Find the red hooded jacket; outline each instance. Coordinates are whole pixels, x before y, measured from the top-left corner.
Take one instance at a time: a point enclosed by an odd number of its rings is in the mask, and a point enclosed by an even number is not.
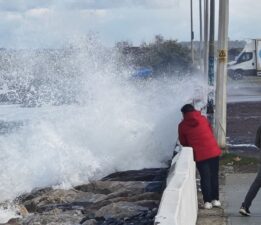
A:
[[[184,118],[180,124],[178,129],[179,133],[179,137],[180,143],[184,146],[188,146],[193,148],[194,156],[195,161],[201,161],[219,156],[221,153],[220,149],[213,134],[211,126],[206,118],[198,111],[189,112],[185,113]]]

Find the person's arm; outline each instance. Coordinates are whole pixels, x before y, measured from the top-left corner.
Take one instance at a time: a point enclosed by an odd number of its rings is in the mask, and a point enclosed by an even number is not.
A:
[[[181,127],[179,124],[178,131],[180,144],[183,146],[187,146],[187,143],[186,138],[183,132],[182,131]]]
[[[261,126],[260,126],[257,131],[256,135],[255,144],[258,148],[261,148]]]

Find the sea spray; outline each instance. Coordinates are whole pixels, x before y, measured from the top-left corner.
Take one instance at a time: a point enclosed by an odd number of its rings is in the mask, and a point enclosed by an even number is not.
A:
[[[152,78],[148,80],[133,80],[131,67],[123,67],[119,62],[117,53],[110,49],[106,49],[93,40],[82,40],[65,49],[59,50],[23,51],[8,53],[8,65],[1,72],[2,95],[6,101],[0,113],[1,119],[7,123],[20,122],[18,127],[0,136],[0,146],[1,150],[0,163],[1,174],[0,201],[14,198],[20,194],[28,192],[37,187],[42,187],[60,185],[68,187],[98,179],[114,171],[164,166],[166,161],[170,158],[177,138],[177,125],[181,118],[180,107],[185,103],[193,99],[195,87],[202,82],[196,77],[187,76],[181,79],[174,76]],[[8,92],[13,92],[12,98],[8,99]],[[8,106],[10,102],[18,104]]]

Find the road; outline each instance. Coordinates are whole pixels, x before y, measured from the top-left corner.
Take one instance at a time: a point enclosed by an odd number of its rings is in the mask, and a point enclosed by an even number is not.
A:
[[[228,102],[246,102],[261,101],[261,77],[254,77],[250,76],[252,77],[246,77],[243,79],[238,81],[232,80],[228,80],[227,90],[228,98]]]

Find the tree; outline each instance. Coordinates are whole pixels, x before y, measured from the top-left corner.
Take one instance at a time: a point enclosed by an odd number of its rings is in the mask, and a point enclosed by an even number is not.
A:
[[[128,60],[124,62],[130,63],[137,67],[148,67],[153,68],[154,72],[158,74],[167,73],[173,73],[188,70],[191,66],[190,52],[188,48],[184,47],[175,40],[164,40],[163,36],[159,35],[155,35],[154,42],[147,44],[144,41],[140,46],[136,47],[124,44],[124,47],[121,42],[120,46],[123,46],[122,52],[124,56],[123,57]]]

